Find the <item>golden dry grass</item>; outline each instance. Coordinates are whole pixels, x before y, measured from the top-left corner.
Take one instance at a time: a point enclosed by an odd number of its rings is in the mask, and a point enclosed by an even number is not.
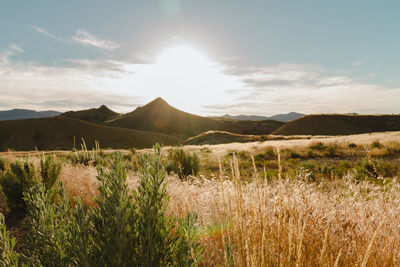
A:
[[[350,175],[340,180],[326,180],[319,184],[307,182],[307,172],[292,180],[284,177],[268,182],[256,176],[252,182],[244,183],[237,172],[237,163],[233,163],[233,173],[210,179],[198,177],[188,181],[182,181],[175,177],[167,177],[167,189],[170,197],[169,212],[182,217],[188,210],[199,214],[199,224],[202,230],[202,240],[205,250],[203,266],[214,266],[224,263],[223,246],[229,243],[234,244],[235,266],[399,266],[400,259],[400,183],[396,180],[385,186],[362,182],[355,182]],[[88,205],[93,205],[92,199],[97,195],[96,169],[92,167],[66,165],[60,178],[66,182],[67,192],[72,196],[83,197]],[[128,176],[128,182],[133,189],[137,185],[138,177],[131,172]]]
[[[271,180],[262,179],[254,170],[254,177],[250,182],[242,181],[239,173],[238,162],[234,160],[231,165],[232,173],[216,173],[210,177],[194,177],[187,181],[181,181],[177,176],[169,176],[166,180],[168,193],[170,197],[168,211],[178,216],[182,216],[189,211],[198,213],[202,239],[205,250],[202,266],[216,266],[229,257],[222,249],[228,244],[232,244],[235,266],[400,266],[400,184],[399,177],[388,180],[387,184],[357,181],[349,174],[341,179],[333,179],[329,177],[317,183],[309,181],[307,172],[301,173],[296,177],[277,177]],[[97,194],[97,172],[95,167],[78,165],[64,164],[61,179],[65,182],[67,191],[71,197],[82,197],[89,206],[94,205],[93,199]],[[399,140],[400,132],[378,134],[323,138],[323,142],[353,142],[359,144],[369,144],[378,138],[382,144]],[[270,142],[260,143],[207,146],[218,158],[218,152],[231,150],[239,145],[240,149],[256,151],[266,145],[271,146]],[[318,141],[320,137],[307,140],[278,141],[277,145],[284,147],[307,147],[310,143]],[[132,189],[137,186],[138,176],[134,173],[128,173],[128,183]],[[196,150],[202,147],[185,147],[185,149]],[[9,160],[19,156],[10,154]]]

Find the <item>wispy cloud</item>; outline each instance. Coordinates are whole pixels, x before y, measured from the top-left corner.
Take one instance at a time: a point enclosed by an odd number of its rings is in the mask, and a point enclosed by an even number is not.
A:
[[[44,66],[33,63],[13,61],[12,55],[24,51],[22,47],[11,43],[0,55],[0,109],[20,107],[20,108],[68,110],[94,107],[103,104],[122,112],[128,111],[158,96],[162,96],[173,105],[186,111],[205,115],[238,114],[250,114],[269,115],[294,111],[305,113],[345,113],[349,112],[368,113],[386,113],[399,112],[400,86],[389,87],[381,84],[374,84],[359,80],[343,73],[339,74],[317,65],[303,64],[281,64],[264,67],[243,67],[238,64],[219,64],[217,68],[207,65],[203,69],[196,65],[195,72],[185,65],[183,71],[169,72],[170,65],[158,65],[154,62],[144,64],[105,59],[65,59],[63,66]]]
[[[99,39],[85,30],[78,30],[74,36],[71,38],[75,41],[84,45],[91,46],[101,49],[109,50],[113,50],[119,47],[119,45],[113,41],[109,40],[103,40]]]
[[[16,44],[12,43],[10,44],[9,45],[7,49],[6,49],[2,52],[0,52],[0,62],[4,64],[10,63],[9,62],[10,57],[18,53],[25,53],[24,49],[20,46]]]
[[[400,86],[391,88],[383,85],[369,83],[358,80],[345,75],[337,75],[319,66],[296,64],[280,64],[275,66],[260,68],[243,68],[237,67],[229,69],[230,73],[239,77],[243,83],[243,88],[229,91],[236,98],[229,103],[203,106],[213,113],[218,114],[229,112],[233,114],[251,114],[270,115],[283,112],[296,111],[306,113],[345,113],[349,112],[368,113],[387,113],[398,112],[398,99],[400,99]]]
[[[52,34],[43,28],[40,27],[35,25],[28,25],[28,27],[34,30],[39,33],[43,34],[53,39],[60,41],[66,41],[65,39]]]

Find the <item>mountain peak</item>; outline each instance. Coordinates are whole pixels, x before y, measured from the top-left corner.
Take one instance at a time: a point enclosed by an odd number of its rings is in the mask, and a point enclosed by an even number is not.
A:
[[[159,97],[157,97],[157,98],[150,102],[151,103],[168,104],[163,98]]]
[[[102,105],[97,109],[105,111],[111,110],[105,105]]]

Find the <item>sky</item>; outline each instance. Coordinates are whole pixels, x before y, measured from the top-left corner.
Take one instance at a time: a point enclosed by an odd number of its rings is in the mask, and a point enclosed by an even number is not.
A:
[[[266,116],[294,111],[308,114],[317,113],[400,113],[400,1],[340,0],[331,1],[311,0],[229,0],[156,0],[136,1],[80,0],[58,1],[45,0],[21,1],[2,1],[0,8],[0,110],[19,108],[66,111],[98,107],[103,104],[118,112],[128,112],[158,97],[162,97],[171,105],[185,111],[201,115],[244,114]]]

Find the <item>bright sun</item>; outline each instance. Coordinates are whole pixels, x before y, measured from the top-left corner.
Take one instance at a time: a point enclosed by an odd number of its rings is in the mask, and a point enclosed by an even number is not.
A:
[[[132,87],[138,90],[142,88],[150,98],[162,97],[172,105],[189,112],[201,113],[204,106],[217,104],[229,98],[227,91],[236,89],[241,86],[239,81],[234,77],[225,73],[225,66],[209,58],[199,50],[189,46],[174,46],[166,49],[159,53],[155,58],[154,62],[150,64],[138,65],[132,71],[133,75],[130,83]]]

